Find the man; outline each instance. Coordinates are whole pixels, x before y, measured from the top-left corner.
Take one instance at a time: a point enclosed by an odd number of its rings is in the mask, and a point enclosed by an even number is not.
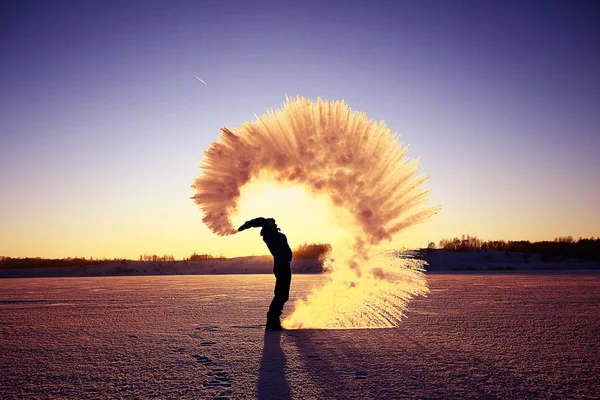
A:
[[[285,302],[289,299],[289,293],[291,281],[291,270],[290,266],[292,258],[292,252],[288,244],[286,237],[277,226],[273,218],[265,218],[259,217],[246,222],[237,230],[240,231],[254,227],[260,227],[262,228],[260,233],[274,259],[274,266],[273,271],[276,278],[274,297],[270,305],[267,315],[266,329],[273,330],[281,330],[280,316],[281,316]]]

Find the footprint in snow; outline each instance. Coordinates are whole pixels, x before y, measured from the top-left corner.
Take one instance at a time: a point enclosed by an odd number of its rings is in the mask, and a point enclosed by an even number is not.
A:
[[[194,329],[202,331],[207,332],[218,332],[219,330],[220,329],[216,326],[206,326],[202,327],[198,327]]]
[[[181,347],[183,348],[178,348],[170,351],[174,352],[172,353],[184,353],[186,352],[186,348]]]
[[[367,379],[368,375],[368,372],[358,371],[356,373],[355,379],[364,380],[362,379]]]
[[[193,358],[199,363],[206,366],[213,365],[213,361],[209,357],[197,355],[192,355]]]

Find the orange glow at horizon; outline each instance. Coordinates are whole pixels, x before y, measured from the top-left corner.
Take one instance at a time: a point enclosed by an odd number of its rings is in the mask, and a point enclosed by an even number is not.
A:
[[[345,220],[353,217],[343,209],[335,208],[325,196],[314,197],[308,194],[302,187],[280,184],[268,179],[259,179],[244,186],[241,191],[241,200],[234,215],[233,220],[237,226],[250,219],[261,216],[275,218],[279,227],[287,236],[292,248],[304,243],[328,243],[334,246],[338,243],[345,242],[351,238],[350,232],[343,228]]]

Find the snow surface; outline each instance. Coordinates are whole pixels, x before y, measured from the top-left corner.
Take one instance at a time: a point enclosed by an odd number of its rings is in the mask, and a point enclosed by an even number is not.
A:
[[[411,301],[411,311],[400,327],[391,329],[265,331],[262,327],[275,280],[269,275],[233,275],[0,279],[0,398],[258,398],[331,399],[434,398],[600,398],[600,273],[557,274],[467,274],[445,274],[429,276],[430,296]],[[292,297],[301,296],[324,278],[318,275],[301,275],[293,277]]]

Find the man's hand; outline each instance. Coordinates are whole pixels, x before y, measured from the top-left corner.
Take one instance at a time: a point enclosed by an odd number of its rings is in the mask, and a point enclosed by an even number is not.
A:
[[[243,225],[238,228],[238,232],[239,230],[240,232],[244,230],[253,227],[251,226],[249,221],[248,221],[243,224]]]

